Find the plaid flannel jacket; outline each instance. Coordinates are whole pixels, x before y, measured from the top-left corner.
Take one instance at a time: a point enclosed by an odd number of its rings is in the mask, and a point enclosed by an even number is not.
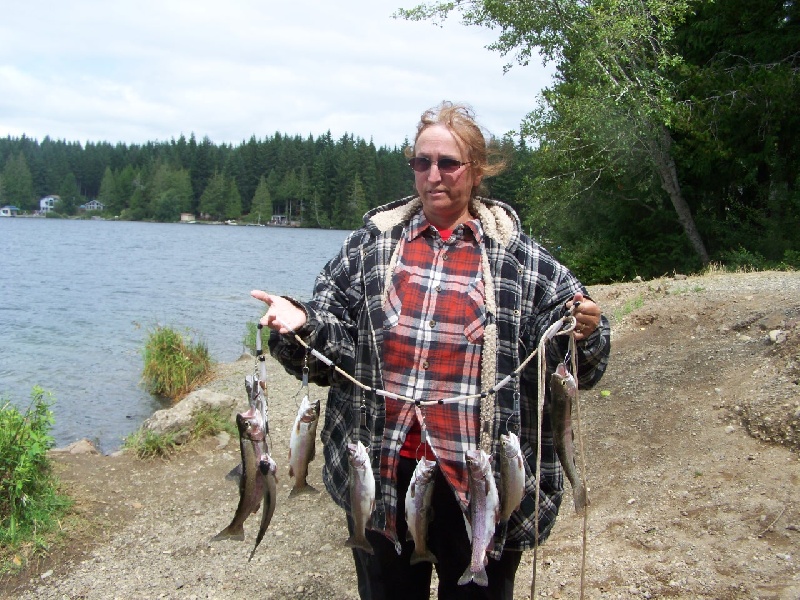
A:
[[[419,197],[408,197],[369,211],[364,218],[365,225],[347,237],[339,254],[329,261],[316,280],[312,299],[307,302],[292,301],[306,311],[307,322],[297,333],[302,339],[364,385],[381,390],[383,305],[392,272],[394,251],[412,216],[422,209]],[[489,389],[515,370],[537,346],[543,332],[565,313],[565,304],[577,292],[589,295],[579,281],[544,249],[521,232],[518,217],[510,207],[499,201],[477,198],[472,201],[471,212],[480,218],[483,231],[483,263],[488,271],[487,304],[486,330],[496,331],[493,343],[484,343],[482,377],[482,389]],[[386,504],[398,502],[395,481],[380,481],[379,462],[385,422],[383,398],[365,392],[321,362],[308,355],[309,378],[317,384],[330,386],[321,436],[324,447],[323,481],[336,504],[349,511],[347,442],[359,440],[370,449],[377,486],[371,527],[396,540],[395,531],[386,531]],[[493,556],[499,556],[503,549],[522,550],[533,547],[535,535],[535,478],[537,435],[538,360],[531,361],[516,380],[494,394],[493,419],[485,425],[491,438],[494,476],[500,490],[500,434],[517,430],[526,462],[526,493],[521,505],[506,524],[497,524]],[[563,472],[556,455],[546,398],[542,425],[539,524],[539,542],[545,541],[555,522],[563,493]],[[610,328],[605,317],[596,331],[578,346],[578,379],[582,389],[595,386],[606,369],[610,348]],[[272,355],[293,375],[301,378],[306,351],[290,337],[272,332],[269,344]],[[565,356],[567,339],[561,336],[548,345],[548,372]]]

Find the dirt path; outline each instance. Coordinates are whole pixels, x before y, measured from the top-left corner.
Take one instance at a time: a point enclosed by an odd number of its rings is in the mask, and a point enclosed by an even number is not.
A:
[[[612,362],[600,388],[580,394],[590,495],[585,598],[800,599],[800,327],[800,273],[771,273],[702,276],[591,288],[591,293],[613,320]],[[344,515],[324,493],[289,499],[285,455],[298,385],[270,361],[273,454],[279,460],[281,497],[271,527],[251,563],[247,561],[259,519],[246,522],[247,542],[208,543],[210,538],[230,521],[237,503],[237,489],[223,477],[238,461],[236,440],[219,449],[217,440],[208,440],[168,461],[142,462],[130,457],[64,456],[58,458],[60,475],[78,501],[77,509],[96,525],[69,533],[69,544],[16,578],[3,578],[0,593],[9,598],[282,598],[357,599],[350,552],[341,546],[346,536]],[[578,598],[580,589],[582,520],[565,500],[554,534],[539,551],[537,595],[551,598]],[[219,366],[219,378],[208,387],[244,398],[242,380],[252,361]],[[533,553],[525,553],[517,580],[517,597],[528,598]],[[319,451],[308,480],[322,490]],[[766,341],[770,330],[783,332],[778,344]]]

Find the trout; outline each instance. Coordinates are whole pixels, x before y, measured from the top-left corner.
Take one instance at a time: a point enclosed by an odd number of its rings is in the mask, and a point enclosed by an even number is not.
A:
[[[276,507],[277,483],[276,473],[277,471],[277,466],[274,460],[267,454],[261,457],[259,464],[259,471],[265,479],[261,523],[254,547],[249,557],[248,562],[252,559],[270,523]]]
[[[500,521],[504,522],[508,520],[513,512],[519,507],[525,492],[525,469],[519,439],[516,434],[509,431],[509,435],[501,434],[500,438],[503,451],[503,455],[500,460],[501,481],[500,500]]]
[[[366,526],[374,509],[375,501],[376,486],[370,458],[363,444],[359,440],[356,444],[348,443],[349,462],[350,466],[349,479],[349,488],[351,512],[351,517],[353,521],[353,534],[346,540],[345,545],[351,548],[358,548],[370,554],[374,554],[374,550],[365,535]]]
[[[423,561],[436,563],[437,559],[427,546],[427,530],[431,517],[431,501],[437,464],[435,461],[427,459],[423,456],[415,469],[405,497],[405,515],[409,537],[414,540],[415,547],[410,559],[411,566]]]
[[[467,451],[466,456],[469,479],[469,518],[468,523],[472,546],[471,561],[458,581],[458,585],[464,585],[473,580],[477,585],[485,587],[489,585],[485,567],[488,562],[487,553],[493,545],[493,538],[496,524],[499,518],[499,499],[489,457],[482,449]]]
[[[576,512],[581,513],[589,503],[586,490],[580,477],[575,460],[574,435],[572,428],[572,405],[577,393],[577,382],[564,363],[560,363],[551,377],[550,384],[551,418],[555,447],[561,464],[573,490],[573,501]]]
[[[211,540],[216,541],[228,539],[244,540],[243,524],[250,515],[257,512],[263,497],[266,483],[265,477],[259,468],[262,457],[267,454],[267,447],[264,428],[260,412],[252,408],[247,411],[236,415],[237,426],[240,436],[240,445],[242,473],[239,482],[239,502],[234,517],[230,524]]]
[[[318,491],[307,483],[308,466],[315,456],[315,449],[316,433],[320,410],[320,401],[312,405],[307,395],[305,395],[298,410],[290,436],[289,455],[289,475],[295,479],[294,485],[290,492],[290,496],[304,492],[315,492]]]

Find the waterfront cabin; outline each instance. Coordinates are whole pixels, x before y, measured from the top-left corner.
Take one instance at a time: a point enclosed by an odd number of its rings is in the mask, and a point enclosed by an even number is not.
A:
[[[100,202],[94,199],[81,206],[81,209],[88,212],[91,211],[101,211],[105,209],[104,204]]]
[[[56,195],[49,195],[40,199],[39,203],[40,205],[40,213],[47,213],[53,211],[57,202],[60,201],[60,196]]]
[[[7,206],[0,207],[0,217],[14,217],[18,215],[19,209],[18,207],[10,205],[5,205]]]

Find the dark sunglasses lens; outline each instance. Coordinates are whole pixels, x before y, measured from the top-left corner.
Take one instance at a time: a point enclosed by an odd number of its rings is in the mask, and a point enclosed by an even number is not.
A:
[[[409,164],[414,171],[419,172],[424,172],[431,168],[431,162],[429,159],[422,157],[414,157],[409,160]]]
[[[459,161],[451,158],[443,158],[438,161],[437,165],[439,170],[446,173],[450,173],[456,171],[463,164]]]

